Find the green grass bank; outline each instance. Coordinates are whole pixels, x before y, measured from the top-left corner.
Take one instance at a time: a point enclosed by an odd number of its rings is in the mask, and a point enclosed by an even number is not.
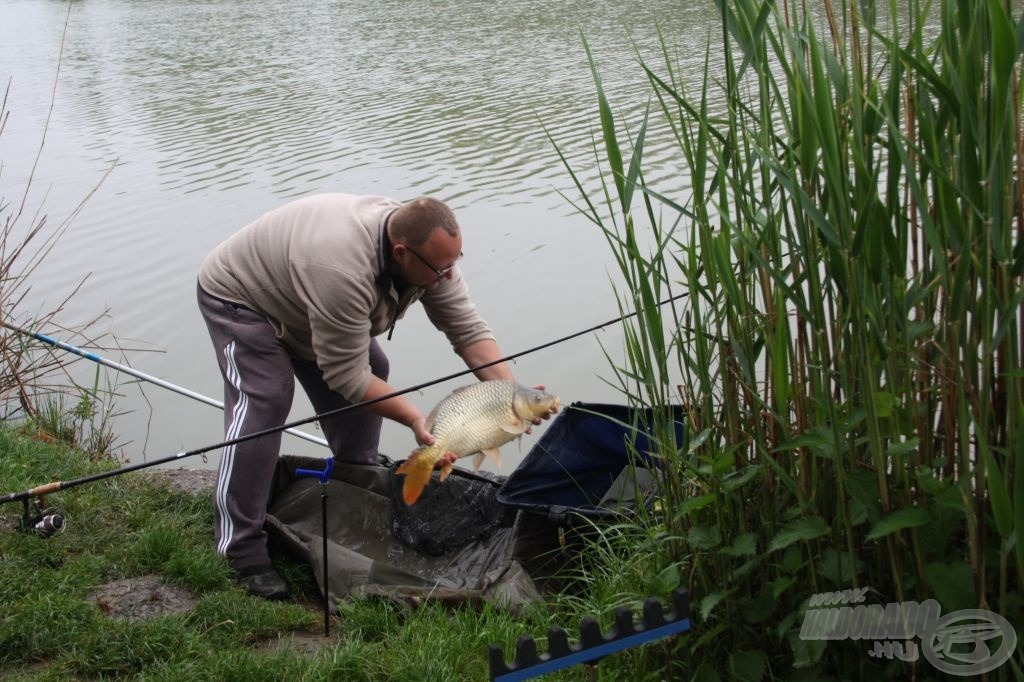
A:
[[[488,680],[487,646],[499,643],[510,661],[516,640],[521,634],[542,635],[554,624],[576,633],[582,608],[594,604],[557,599],[515,616],[495,609],[426,604],[415,608],[373,598],[346,601],[332,620],[329,640],[323,637],[322,605],[309,568],[279,556],[277,565],[296,592],[292,601],[274,603],[251,597],[234,585],[224,561],[214,553],[212,496],[173,489],[157,474],[138,472],[110,478],[46,497],[46,504],[59,507],[69,520],[64,532],[47,539],[16,530],[22,511],[18,503],[0,509],[0,680],[132,679],[137,680]],[[0,490],[15,492],[49,480],[66,480],[114,468],[118,463],[28,435],[24,429],[0,426]],[[635,651],[607,658],[596,672],[598,679],[626,679],[643,664]],[[136,581],[136,589],[149,595],[129,609],[128,596],[112,589],[124,581]],[[576,667],[545,677],[554,680],[593,680],[595,672]],[[601,621],[610,625],[610,608]]]

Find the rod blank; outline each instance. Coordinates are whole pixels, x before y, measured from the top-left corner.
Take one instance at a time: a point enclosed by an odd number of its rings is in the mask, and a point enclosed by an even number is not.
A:
[[[220,401],[167,381],[155,376],[147,374],[123,364],[112,361],[73,345],[59,340],[47,335],[29,330],[4,322],[3,326],[11,330],[30,337],[54,347],[67,351],[96,363],[170,390],[177,393],[223,410],[225,405]],[[324,439],[289,427],[286,432],[303,439],[326,447],[329,443]]]

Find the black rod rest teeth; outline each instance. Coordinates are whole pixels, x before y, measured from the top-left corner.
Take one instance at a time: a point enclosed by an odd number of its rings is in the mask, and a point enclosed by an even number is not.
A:
[[[580,622],[580,641],[570,645],[567,631],[555,626],[550,628],[548,634],[548,652],[539,655],[535,639],[529,635],[521,635],[516,642],[514,661],[509,665],[505,660],[502,647],[492,644],[489,648],[490,671],[492,680],[511,673],[524,672],[532,667],[548,663],[636,635],[641,635],[666,626],[687,621],[687,626],[676,631],[688,629],[690,598],[688,590],[679,589],[672,594],[673,611],[666,616],[660,601],[653,597],[646,600],[642,608],[642,622],[636,625],[631,609],[621,607],[616,609],[612,628],[606,633],[602,633],[598,620],[587,615]],[[591,658],[583,658],[576,662],[594,663],[604,657],[600,653]],[[637,641],[632,647],[646,642]]]

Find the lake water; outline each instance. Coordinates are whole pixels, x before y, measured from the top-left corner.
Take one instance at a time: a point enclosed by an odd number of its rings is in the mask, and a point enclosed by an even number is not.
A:
[[[594,89],[580,35],[586,34],[617,112],[633,115],[647,100],[631,39],[648,58],[656,59],[657,21],[684,68],[700,74],[708,31],[719,32],[713,2],[591,2],[375,1],[329,2],[88,0],[69,4],[47,0],[0,0],[0,75],[10,78],[7,123],[0,138],[0,197],[19,205],[41,143],[43,149],[29,187],[23,224],[38,210],[55,226],[96,189],[33,278],[24,313],[57,306],[88,275],[55,319],[72,328],[107,312],[92,332],[114,334],[125,352],[106,351],[109,358],[219,400],[222,384],[194,295],[196,270],[208,250],[256,216],[292,198],[328,190],[407,197],[431,194],[452,203],[465,230],[463,267],[478,306],[507,354],[524,350],[617,316],[614,263],[600,232],[562,197],[579,198],[547,134],[551,134],[593,186],[592,134],[597,123]],[[218,410],[146,383],[119,385],[115,426],[121,455],[134,463],[210,445],[224,439]],[[620,401],[601,343],[614,358],[622,356],[619,330],[613,327],[519,359],[514,368],[523,383],[544,383],[564,401]],[[403,389],[465,368],[417,308],[383,344],[392,362],[391,384]],[[681,191],[687,181],[663,144],[654,139],[650,167]],[[410,431],[388,422],[381,450],[403,458],[414,445]],[[410,396],[426,411],[464,378]],[[502,473],[509,473],[539,432],[506,449]],[[323,448],[286,436],[284,452],[325,455]],[[299,389],[292,420],[313,414]]]

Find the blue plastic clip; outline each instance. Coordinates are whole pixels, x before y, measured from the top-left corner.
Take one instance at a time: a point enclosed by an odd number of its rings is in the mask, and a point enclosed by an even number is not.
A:
[[[334,460],[333,456],[326,459],[326,464],[324,470],[298,468],[294,471],[296,476],[306,476],[317,477],[321,485],[326,485],[330,479],[333,470]]]

